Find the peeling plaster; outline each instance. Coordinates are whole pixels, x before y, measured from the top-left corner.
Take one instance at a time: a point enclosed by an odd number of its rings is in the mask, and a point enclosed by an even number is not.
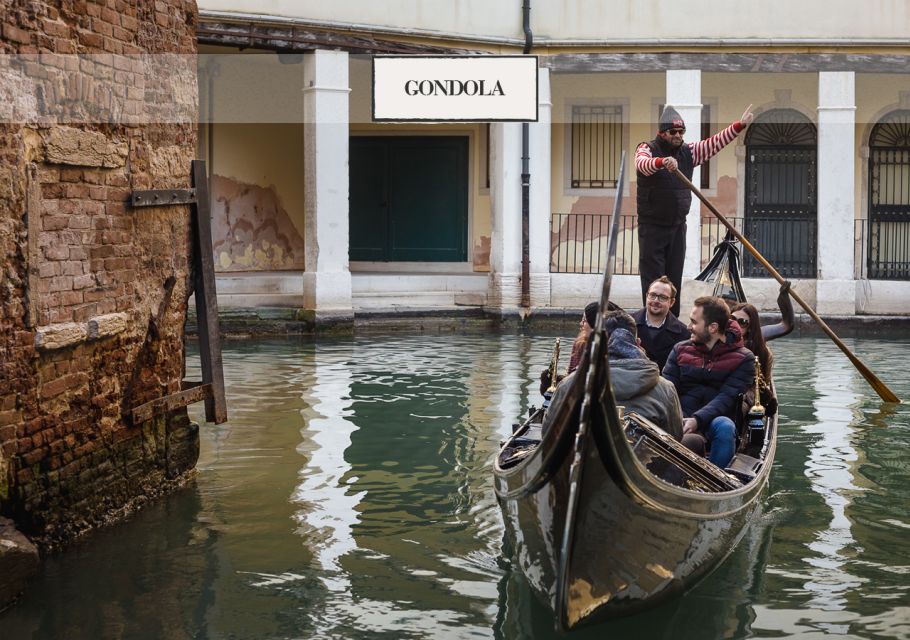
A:
[[[274,186],[265,187],[241,182],[227,177],[215,175],[212,180],[213,243],[216,271],[249,271],[304,270],[304,241],[285,210]]]

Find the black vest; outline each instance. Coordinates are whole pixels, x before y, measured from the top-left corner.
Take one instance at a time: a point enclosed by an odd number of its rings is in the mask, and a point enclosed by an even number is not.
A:
[[[637,208],[639,222],[669,226],[684,223],[688,214],[692,198],[692,192],[673,175],[664,169],[660,169],[650,176],[646,176],[637,171]],[[694,161],[688,144],[684,143],[673,154],[661,138],[657,138],[647,143],[654,158],[672,156],[677,160],[679,171],[691,181],[694,168]]]

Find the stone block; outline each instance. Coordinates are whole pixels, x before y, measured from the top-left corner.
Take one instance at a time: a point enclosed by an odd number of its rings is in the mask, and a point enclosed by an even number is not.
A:
[[[37,329],[35,337],[35,347],[44,350],[55,350],[71,346],[86,341],[88,337],[86,325],[82,323],[67,322],[43,326]]]
[[[88,339],[93,340],[118,334],[127,328],[128,318],[128,314],[122,313],[113,313],[97,316],[90,319],[87,324],[87,333]]]
[[[5,518],[0,518],[0,611],[7,608],[24,588],[29,578],[36,572],[39,565],[39,556],[36,547],[20,532],[16,529],[12,521]]]
[[[104,134],[67,127],[58,126],[50,129],[43,135],[45,150],[45,158],[48,163],[79,166],[112,168],[124,166],[128,152],[128,144],[114,142]]]

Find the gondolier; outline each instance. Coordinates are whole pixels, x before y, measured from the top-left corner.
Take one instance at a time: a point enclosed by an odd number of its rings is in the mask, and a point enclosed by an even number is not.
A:
[[[672,175],[677,168],[690,180],[695,168],[714,156],[748,126],[754,117],[748,106],[741,118],[720,132],[704,140],[683,144],[683,136],[686,130],[685,122],[675,109],[668,105],[660,116],[657,137],[649,142],[641,142],[636,151],[638,231],[639,243],[639,268],[642,291],[642,303],[647,305],[646,296],[649,284],[662,275],[667,275],[680,294],[686,246],[686,219],[692,199],[691,191]],[[670,311],[678,317],[681,294]]]

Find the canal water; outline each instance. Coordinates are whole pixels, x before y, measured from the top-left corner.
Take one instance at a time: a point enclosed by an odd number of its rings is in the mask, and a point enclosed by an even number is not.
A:
[[[492,489],[491,467],[499,443],[529,404],[538,403],[536,377],[549,359],[553,336],[475,335],[367,336],[347,339],[228,342],[224,356],[230,422],[202,427],[198,476],[189,487],[143,510],[125,523],[95,533],[46,561],[21,603],[0,616],[0,639],[227,638],[556,638],[551,617],[503,554],[503,524]],[[781,440],[763,515],[726,562],[690,593],[652,611],[572,634],[577,638],[910,638],[910,405],[883,406],[846,358],[825,337],[789,337],[773,343],[781,402]],[[910,401],[907,367],[910,339],[857,339],[846,341],[898,395]],[[198,360],[191,358],[188,379],[198,378]]]

